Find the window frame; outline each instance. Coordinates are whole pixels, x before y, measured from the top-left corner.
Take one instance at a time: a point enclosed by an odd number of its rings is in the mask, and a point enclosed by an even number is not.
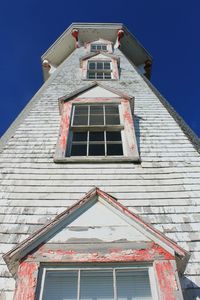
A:
[[[42,300],[43,298],[46,274],[49,270],[51,272],[73,271],[77,272],[77,299],[75,300],[80,300],[80,287],[81,271],[112,271],[113,291],[113,300],[117,300],[118,299],[117,295],[116,272],[120,270],[127,271],[133,271],[137,272],[146,271],[148,275],[149,280],[149,284],[152,298],[152,300],[159,300],[158,293],[158,289],[157,285],[155,272],[152,264],[146,264],[142,265],[136,264],[130,264],[132,263],[127,264],[122,262],[121,264],[112,264],[111,266],[106,264],[99,264],[102,265],[98,267],[92,263],[88,265],[82,266],[74,264],[67,266],[63,264],[63,266],[57,265],[52,266],[48,265],[44,265],[40,267],[39,273],[40,283],[38,287],[37,298],[38,300]]]
[[[139,154],[137,148],[137,144],[134,129],[133,118],[131,108],[133,104],[130,104],[129,100],[121,98],[91,98],[85,99],[79,98],[75,98],[75,99],[68,101],[63,104],[62,115],[61,119],[60,132],[58,140],[54,157],[54,162],[60,163],[75,162],[97,162],[101,163],[106,162],[140,162]],[[72,142],[72,134],[70,134],[70,127],[72,115],[72,109],[73,105],[80,104],[119,104],[120,118],[120,125],[123,151],[123,155],[117,156],[69,156],[70,146]]]
[[[123,125],[121,109],[121,104],[117,103],[85,103],[81,104],[76,104],[72,105],[72,110],[70,126],[71,142],[66,152],[66,156],[71,157],[76,157],[76,155],[71,155],[71,149],[74,143],[75,144],[81,144],[86,145],[86,155],[81,155],[81,157],[86,157],[84,158],[93,157],[100,157],[104,158],[104,157],[108,158],[113,156],[120,157],[124,156],[123,137],[122,131],[124,130],[124,125]],[[87,125],[74,125],[74,112],[77,106],[88,106],[88,110],[87,117],[88,115]],[[103,118],[103,124],[101,125],[94,125],[89,124],[91,115],[90,112],[91,106],[102,106]],[[116,114],[119,118],[119,124],[106,124],[106,106],[113,106],[111,105],[115,106],[114,105],[118,107],[118,113]],[[89,155],[89,147],[92,143],[93,144],[95,145],[100,144],[104,145],[104,151],[105,155]],[[111,144],[120,144],[122,147],[122,151],[123,153],[119,155],[111,155],[107,154],[107,146]],[[73,136],[74,132],[86,132],[87,134],[87,140],[83,142],[79,141],[80,142],[76,142],[73,140]],[[93,132],[102,132],[105,138],[101,141],[92,141],[88,138],[90,138],[90,133]],[[107,136],[106,132],[120,132],[120,137],[121,137],[120,141],[118,140],[107,140]]]
[[[90,59],[88,60],[87,69],[87,79],[98,80],[108,80],[113,79],[113,77],[112,72],[113,74],[112,65],[112,61],[107,59],[103,60],[96,59]],[[94,69],[90,67],[90,64],[94,64],[95,66],[95,68]],[[102,64],[102,68],[98,68],[98,64]],[[105,68],[105,64],[109,64],[109,68]],[[90,73],[95,75],[93,76],[95,77],[90,77],[89,75]],[[101,78],[97,76],[101,74],[102,74],[102,78]],[[106,78],[106,75],[110,75],[110,76]]]
[[[101,38],[98,40],[90,42],[86,42],[84,45],[87,52],[91,53],[95,53],[100,52],[108,53],[112,54],[113,52],[113,43],[111,41],[102,39]],[[100,50],[94,51],[96,52],[91,51],[91,46],[94,45],[104,45],[108,48],[105,50]]]
[[[106,43],[102,43],[98,42],[100,43],[91,43],[90,46],[90,52],[96,52],[100,51],[107,52],[108,50],[108,45]],[[96,48],[97,49],[92,49],[92,47],[96,47]],[[98,47],[101,47],[101,49],[98,49],[97,48]],[[106,47],[106,49],[102,49],[104,47]]]
[[[119,71],[118,62],[116,58],[106,56],[102,58],[98,58],[98,54],[91,57],[92,58],[85,59],[82,61],[81,68],[82,76],[82,80],[93,81],[112,81],[119,80]],[[100,70],[91,70],[92,72],[95,71],[101,73],[102,71],[106,74],[110,73],[111,74],[111,78],[88,78],[89,64],[91,62],[95,62],[99,63],[104,62],[109,62],[110,64],[110,69]]]

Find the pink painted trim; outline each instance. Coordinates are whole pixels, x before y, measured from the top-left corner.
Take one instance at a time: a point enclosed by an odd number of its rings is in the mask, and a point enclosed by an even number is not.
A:
[[[44,262],[53,263],[53,262],[60,263],[66,262],[70,263],[72,262],[75,263],[82,263],[80,262],[89,263],[96,262],[100,263],[105,262],[128,262],[132,263],[137,262],[152,262],[156,260],[175,260],[175,257],[159,246],[154,243],[150,242],[151,243],[147,243],[148,248],[142,249],[129,249],[125,250],[120,248],[110,248],[105,251],[101,252],[101,250],[93,252],[92,250],[87,252],[74,250],[73,248],[69,250],[60,249],[53,249],[47,244],[40,247],[36,252],[31,254],[27,256],[27,260],[32,260],[30,261],[39,260]]]
[[[119,75],[118,64],[117,59],[110,55],[110,56],[106,56],[106,55],[106,53],[102,52],[98,52],[93,55],[92,56],[92,53],[90,57],[87,57],[81,60],[81,64],[82,76],[83,79],[88,79],[87,77],[88,65],[88,61],[93,61],[91,60],[98,61],[107,61],[111,62],[112,66],[112,70],[111,75],[112,73],[112,79],[117,80],[119,79]],[[105,55],[106,57],[106,58],[94,58],[99,54]],[[100,78],[99,81],[102,81]],[[98,80],[97,78],[96,80]]]
[[[159,299],[162,300],[176,300],[177,298],[177,293],[181,291],[179,291],[176,279],[175,272],[176,271],[173,266],[173,261],[155,261],[154,263],[154,267],[156,274],[158,284],[159,294]]]
[[[37,281],[38,265],[37,263],[33,262],[22,262],[19,266],[17,276],[16,290],[15,291],[14,300],[34,300],[35,298]]]

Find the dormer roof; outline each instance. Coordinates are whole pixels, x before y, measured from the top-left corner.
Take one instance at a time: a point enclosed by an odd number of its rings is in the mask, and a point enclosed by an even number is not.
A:
[[[105,57],[111,59],[115,59],[117,61],[118,65],[120,60],[119,56],[114,55],[109,53],[106,53],[102,51],[95,51],[97,52],[93,53],[94,52],[87,54],[84,56],[80,58],[80,67],[82,67],[82,62],[85,60],[92,59],[90,58],[95,58],[95,56],[99,56],[97,55],[101,54]]]
[[[50,222],[45,225],[10,251],[3,256],[7,264],[10,271],[15,274],[19,262],[31,252],[42,244],[46,243],[60,232],[67,226],[82,215],[86,211],[95,203],[99,202],[107,207],[108,211],[125,221],[130,226],[134,229],[134,235],[140,236],[144,236],[143,240],[146,239],[152,241],[161,247],[171,255],[176,257],[179,271],[183,271],[189,258],[189,253],[182,248],[151,225],[142,220],[140,217],[129,210],[117,201],[117,199],[96,187],[90,191],[81,199],[75,204],[57,216]],[[132,229],[130,229],[130,236],[132,233]],[[90,219],[87,215],[87,220]]]

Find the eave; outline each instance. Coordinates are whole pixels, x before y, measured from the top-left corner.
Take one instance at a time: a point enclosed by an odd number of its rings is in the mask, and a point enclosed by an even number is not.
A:
[[[121,40],[121,45],[120,50],[137,66],[144,64],[146,60],[152,59],[149,53],[145,49],[137,40],[128,30],[122,23],[72,23],[47,51],[42,55],[41,59],[49,61],[52,66],[58,67],[75,49],[75,40],[71,34],[72,30],[77,29],[79,32],[79,43],[82,47],[85,43],[96,40],[100,38],[107,40],[115,44],[117,39],[117,34],[119,30],[124,30],[124,36]]]

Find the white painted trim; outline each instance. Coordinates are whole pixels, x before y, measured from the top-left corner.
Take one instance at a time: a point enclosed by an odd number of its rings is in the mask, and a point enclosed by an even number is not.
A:
[[[159,300],[158,293],[158,288],[156,278],[155,272],[153,266],[151,266],[150,268],[149,266],[148,272],[149,274],[150,286],[153,300]]]

